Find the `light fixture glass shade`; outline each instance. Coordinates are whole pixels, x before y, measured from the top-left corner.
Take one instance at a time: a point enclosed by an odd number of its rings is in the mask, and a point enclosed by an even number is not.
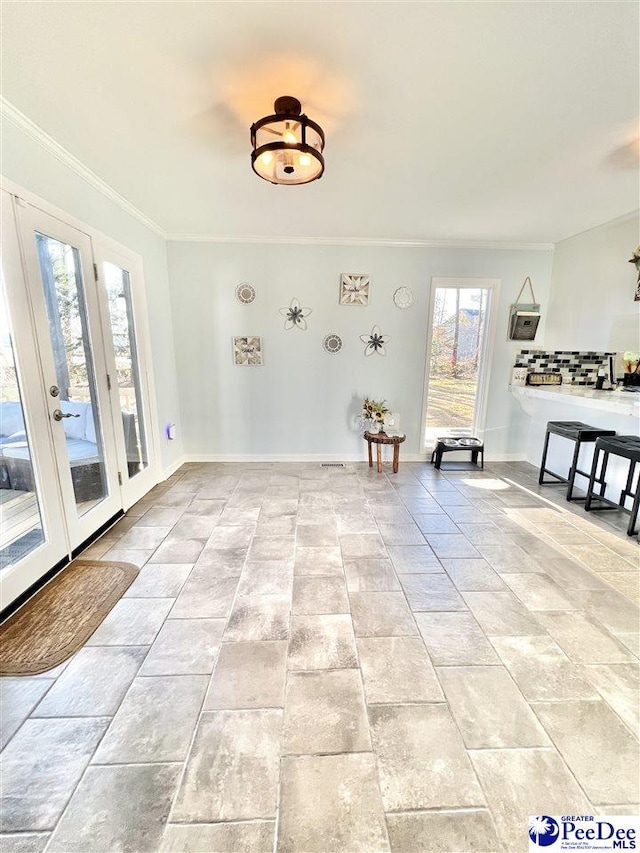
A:
[[[310,182],[322,176],[324,169],[324,160],[322,154],[325,140],[322,128],[301,112],[301,104],[297,99],[286,96],[277,99],[274,105],[275,114],[258,120],[251,128],[252,154],[252,168],[261,178],[275,184],[301,184]]]

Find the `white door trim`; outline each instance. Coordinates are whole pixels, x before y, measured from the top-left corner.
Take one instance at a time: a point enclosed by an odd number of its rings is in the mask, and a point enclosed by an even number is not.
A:
[[[496,332],[501,280],[497,278],[447,277],[438,276],[431,279],[427,323],[427,332],[428,336],[424,374],[421,420],[421,446],[425,451],[429,449],[425,437],[425,431],[429,377],[429,370],[431,359],[432,328],[436,287],[476,289],[482,288],[489,290],[489,300],[487,306],[487,322],[478,374],[478,384],[473,431],[475,435],[482,438],[485,429],[490,375],[490,368]]]
[[[151,350],[146,308],[143,264],[140,256],[120,246],[114,241],[101,237],[94,242],[94,256],[98,271],[98,292],[108,360],[112,361],[113,353],[110,318],[106,290],[103,283],[103,263],[107,262],[116,265],[129,273],[134,315],[134,325],[139,361],[142,401],[142,414],[146,429],[148,466],[130,480],[126,474],[126,452],[122,441],[118,442],[119,470],[123,472],[122,496],[124,510],[132,506],[159,481],[157,437],[159,433],[156,409],[152,402],[155,398],[155,390],[151,369]],[[120,409],[117,382],[112,378],[111,396],[113,413],[117,420]],[[114,423],[115,434],[120,437],[120,423]],[[115,362],[110,367],[110,375],[115,376]]]

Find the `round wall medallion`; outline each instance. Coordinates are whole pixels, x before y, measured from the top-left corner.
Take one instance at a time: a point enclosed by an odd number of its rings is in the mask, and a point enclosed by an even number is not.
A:
[[[342,348],[343,342],[339,335],[333,333],[326,336],[323,341],[323,347],[326,352],[332,354],[338,353]]]
[[[242,282],[236,289],[236,297],[241,303],[248,304],[252,303],[256,297],[256,290],[249,282]]]
[[[408,308],[412,305],[414,300],[413,293],[409,287],[400,287],[395,292],[393,297],[395,305],[399,308],[404,309]]]

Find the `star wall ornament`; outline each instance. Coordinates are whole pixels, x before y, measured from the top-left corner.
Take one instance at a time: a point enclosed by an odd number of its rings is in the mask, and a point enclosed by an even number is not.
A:
[[[370,279],[370,275],[354,274],[341,274],[340,295],[340,304],[345,305],[367,306],[369,301]]]
[[[299,328],[303,330],[307,330],[306,318],[312,313],[312,309],[301,307],[298,298],[292,298],[289,308],[280,308],[279,312],[285,319],[284,330],[289,330],[295,328]]]
[[[372,329],[371,333],[368,335],[361,335],[360,339],[365,345],[365,356],[370,356],[376,353],[382,356],[386,356],[386,351],[385,347],[390,339],[390,337],[381,333],[379,326],[375,325]]]

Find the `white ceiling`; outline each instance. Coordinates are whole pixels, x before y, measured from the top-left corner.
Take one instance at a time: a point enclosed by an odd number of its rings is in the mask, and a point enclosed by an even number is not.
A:
[[[636,2],[158,2],[3,2],[2,96],[171,235],[296,237],[347,239],[554,242],[638,208],[639,8]],[[326,174],[320,181],[301,187],[274,187],[255,177],[250,166],[249,124],[271,110],[273,99],[282,94],[293,94],[326,130]]]

